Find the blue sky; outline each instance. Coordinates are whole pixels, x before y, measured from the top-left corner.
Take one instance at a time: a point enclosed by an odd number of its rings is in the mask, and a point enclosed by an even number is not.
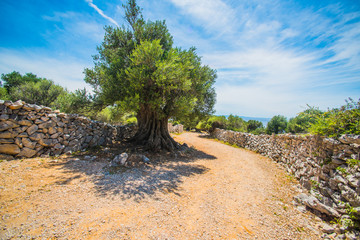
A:
[[[174,38],[175,45],[185,48],[195,46],[204,63],[219,71],[216,85],[217,99],[216,110],[218,114],[233,114],[256,117],[270,117],[279,114],[291,117],[305,108],[307,104],[325,109],[329,107],[340,107],[348,96],[358,100],[360,96],[360,0],[343,1],[321,0],[314,1],[266,0],[157,0],[150,1],[139,0],[138,4],[142,7],[145,19],[158,20],[165,20]],[[104,35],[103,25],[125,25],[121,4],[125,1],[75,0],[2,0],[0,11],[0,73],[8,73],[14,70],[22,73],[31,72],[50,79],[70,90],[87,87],[83,80],[83,68],[93,66],[91,55],[96,54],[96,46],[101,43]]]

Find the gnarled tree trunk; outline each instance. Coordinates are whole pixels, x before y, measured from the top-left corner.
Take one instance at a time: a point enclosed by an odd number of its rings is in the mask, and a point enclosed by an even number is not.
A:
[[[173,140],[168,131],[168,118],[160,118],[157,112],[151,110],[150,107],[142,106],[140,110],[137,115],[138,125],[138,129],[135,135],[130,141],[137,142],[135,143],[143,145],[149,150],[155,151],[159,151],[165,149],[169,151],[173,151],[179,148],[179,144]]]

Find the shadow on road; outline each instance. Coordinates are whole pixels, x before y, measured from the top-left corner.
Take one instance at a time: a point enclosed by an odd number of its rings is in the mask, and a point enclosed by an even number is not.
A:
[[[216,159],[215,157],[194,149],[190,149],[184,154],[146,154],[151,160],[150,164],[140,164],[134,167],[110,167],[110,162],[113,157],[129,149],[123,146],[116,145],[106,149],[106,153],[101,148],[94,151],[86,152],[76,155],[67,157],[60,161],[52,161],[48,167],[58,167],[69,177],[58,179],[57,184],[68,184],[74,179],[79,178],[79,174],[84,173],[88,176],[95,185],[96,194],[100,197],[119,197],[122,199],[132,199],[135,201],[139,201],[148,196],[156,198],[156,194],[160,192],[180,195],[181,184],[186,178],[206,173],[209,169],[202,165],[197,163],[197,160],[203,159],[210,160]]]

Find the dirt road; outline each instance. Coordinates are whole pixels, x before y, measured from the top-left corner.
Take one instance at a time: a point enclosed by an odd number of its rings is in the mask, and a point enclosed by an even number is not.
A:
[[[319,219],[309,213],[301,213],[292,205],[293,196],[300,192],[297,183],[272,161],[255,153],[229,146],[193,133],[184,133],[174,137],[178,141],[193,146],[198,150],[194,158],[188,159],[172,156],[159,162],[134,168],[123,168],[112,171],[108,166],[109,156],[113,156],[112,149],[108,150],[108,155],[104,154],[95,157],[87,155],[5,161],[0,162],[0,239],[19,238],[101,239],[320,239]]]

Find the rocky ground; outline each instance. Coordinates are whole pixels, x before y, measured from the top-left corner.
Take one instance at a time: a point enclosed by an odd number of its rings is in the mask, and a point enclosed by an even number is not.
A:
[[[321,239],[323,222],[316,216],[293,204],[293,197],[303,191],[294,178],[290,176],[280,167],[269,159],[245,150],[228,146],[193,133],[184,133],[175,137],[177,141],[191,145],[198,150],[189,150],[179,154],[158,155],[154,154],[135,154],[125,145],[119,145],[109,148],[100,148],[72,155],[50,158],[40,158],[6,161],[0,162],[0,239],[18,238],[101,239]],[[110,164],[113,158],[124,151],[129,155],[129,166],[119,167]],[[143,156],[150,158],[150,163],[143,164]]]

